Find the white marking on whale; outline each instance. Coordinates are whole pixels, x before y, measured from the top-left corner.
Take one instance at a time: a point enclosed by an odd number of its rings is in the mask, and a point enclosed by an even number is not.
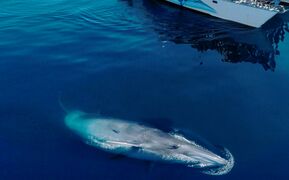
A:
[[[65,121],[67,127],[80,136],[86,143],[99,149],[113,153],[120,154],[133,158],[154,161],[161,161],[171,163],[183,164],[189,167],[197,168],[201,169],[204,173],[212,175],[220,175],[228,173],[234,167],[234,159],[230,152],[225,149],[226,155],[226,159],[212,152],[179,134],[165,132],[155,128],[146,126],[136,122],[127,121],[119,119],[109,118],[98,116],[94,116],[78,111],[74,111],[67,114]]]

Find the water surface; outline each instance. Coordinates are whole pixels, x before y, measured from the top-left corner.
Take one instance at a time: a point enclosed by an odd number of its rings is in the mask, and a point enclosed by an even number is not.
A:
[[[288,179],[289,155],[289,60],[289,36],[288,31],[289,13],[277,16],[258,30],[178,8],[157,0],[100,0],[96,1],[84,0],[73,1],[63,0],[26,0],[7,0],[0,2],[0,146],[0,179],[88,179],[251,179]],[[235,167],[229,174],[220,177],[204,175],[190,168],[166,164],[151,165],[147,162],[126,158],[115,160],[109,154],[85,145],[64,126],[65,113],[59,105],[60,98],[67,107],[129,120],[142,121],[150,120],[161,121],[162,125],[181,128],[198,134],[214,144],[227,147],[235,157]]]

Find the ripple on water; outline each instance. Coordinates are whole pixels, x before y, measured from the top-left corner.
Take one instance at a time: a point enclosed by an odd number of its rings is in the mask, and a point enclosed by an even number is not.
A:
[[[135,48],[142,46],[149,46],[151,36],[146,35],[146,29],[143,25],[145,21],[141,21],[136,12],[136,9],[129,7],[124,3],[117,0],[96,1],[84,0],[73,1],[65,0],[54,0],[48,1],[42,0],[38,1],[34,0],[26,1],[16,0],[11,2],[0,2],[0,10],[1,28],[0,32],[5,32],[0,35],[2,40],[0,46],[6,49],[4,56],[25,56],[33,54],[45,54],[48,59],[59,59],[64,57],[70,61],[74,59],[79,63],[79,59],[95,59],[95,53],[99,56],[117,56],[126,52],[134,50],[145,50],[149,48]],[[26,48],[21,48],[20,45],[25,45]],[[48,50],[54,53],[47,54]]]
[[[162,46],[161,42],[171,42],[179,44],[189,44],[195,49],[202,52],[209,50],[216,50],[224,56],[225,61],[231,61],[236,57],[232,55],[236,52],[241,52],[240,47],[243,53],[233,61],[237,62],[242,61],[249,61],[256,62],[266,54],[264,62],[260,62],[268,69],[274,69],[274,64],[272,58],[270,59],[271,54],[278,53],[278,42],[284,40],[283,26],[275,19],[273,25],[260,29],[255,29],[249,28],[219,19],[206,16],[163,4],[159,1],[149,0],[108,0],[102,1],[80,0],[75,1],[65,0],[31,0],[27,1],[16,0],[12,1],[0,1],[0,18],[1,22],[0,37],[1,38],[0,47],[5,49],[5,55],[15,55],[46,54],[47,50],[53,52],[51,59],[56,59],[65,57],[71,61],[71,59],[87,59],[94,60],[98,57],[106,58],[121,57],[127,54],[132,55],[137,52],[143,53],[155,50],[151,47]],[[257,53],[257,58],[249,59]],[[26,48],[22,48],[24,44]],[[272,65],[269,65],[268,60]]]

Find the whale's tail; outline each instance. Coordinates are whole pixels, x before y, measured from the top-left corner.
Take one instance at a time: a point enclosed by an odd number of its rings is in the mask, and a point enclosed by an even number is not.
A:
[[[59,92],[58,97],[58,103],[60,107],[66,115],[67,114],[68,114],[75,111],[79,111],[77,110],[76,109],[66,105],[68,104],[63,102],[66,102],[63,100],[63,96],[62,92]]]
[[[216,175],[214,176],[228,174],[232,169],[234,165],[235,161],[234,162],[234,158],[233,156],[229,150],[225,148],[223,148],[223,152],[222,150],[223,155],[226,160],[226,164],[223,166],[217,168],[213,168],[207,169],[202,171],[202,173],[210,175]]]
[[[63,103],[62,100],[62,96],[59,96],[58,99],[58,103],[62,110],[67,114],[69,111]]]

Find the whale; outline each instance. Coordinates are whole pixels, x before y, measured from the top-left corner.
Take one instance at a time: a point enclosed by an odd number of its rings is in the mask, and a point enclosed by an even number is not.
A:
[[[206,174],[213,175],[221,175],[229,173],[234,165],[234,159],[231,153],[225,147],[224,150],[223,156],[217,154],[198,144],[193,140],[187,138],[181,134],[176,132],[166,132],[160,129],[147,125],[143,123],[102,116],[93,114],[89,114],[81,111],[73,111],[66,114],[65,119],[65,123],[67,127],[87,144],[104,151],[119,155],[124,155],[126,157],[155,162],[162,162],[176,164],[180,164],[197,169]]]

